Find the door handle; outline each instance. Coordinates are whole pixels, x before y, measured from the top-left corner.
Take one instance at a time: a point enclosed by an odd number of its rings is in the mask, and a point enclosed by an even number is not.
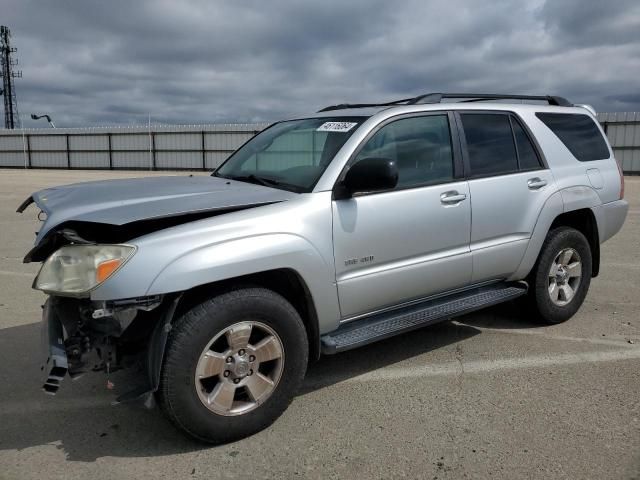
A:
[[[542,179],[538,177],[530,178],[527,182],[528,188],[531,190],[537,190],[547,185],[547,181]]]
[[[454,190],[445,192],[440,195],[440,199],[442,204],[449,205],[459,203],[467,198],[466,194],[461,194]]]

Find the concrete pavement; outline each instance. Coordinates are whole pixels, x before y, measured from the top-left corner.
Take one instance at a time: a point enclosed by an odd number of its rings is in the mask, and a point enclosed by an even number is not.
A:
[[[627,177],[626,196],[632,205],[622,233],[603,245],[601,275],[593,281],[585,303],[575,318],[561,325],[546,328],[529,322],[516,304],[507,304],[332,357],[326,357],[310,368],[303,389],[287,411],[271,428],[243,441],[214,448],[195,443],[173,428],[158,410],[147,410],[135,405],[110,406],[118,391],[126,390],[127,372],[112,376],[117,392],[107,390],[102,374],[65,382],[56,398],[40,392],[39,316],[43,295],[29,288],[38,265],[20,263],[38,227],[33,207],[20,216],[14,210],[31,192],[48,186],[76,181],[150,174],[146,172],[29,171],[0,169],[0,479],[255,478],[496,478],[639,479],[640,473],[640,177]]]

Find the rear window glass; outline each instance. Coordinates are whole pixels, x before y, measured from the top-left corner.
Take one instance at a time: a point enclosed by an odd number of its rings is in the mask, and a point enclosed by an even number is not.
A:
[[[501,114],[474,114],[462,114],[461,117],[468,151],[471,174],[475,176],[499,175],[518,171],[518,164],[514,141],[508,116]]]
[[[577,114],[553,113],[539,113],[535,114],[563,143],[579,161],[588,161],[599,160],[609,158],[609,152],[605,141],[600,131],[591,117],[587,115]]]

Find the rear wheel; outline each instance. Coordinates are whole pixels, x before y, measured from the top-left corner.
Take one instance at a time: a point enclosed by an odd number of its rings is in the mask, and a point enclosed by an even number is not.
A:
[[[582,233],[570,227],[560,227],[550,231],[544,243],[537,263],[529,279],[531,301],[539,317],[547,323],[554,324],[564,322],[573,316],[581,306],[588,291],[591,279],[592,265],[592,258],[589,243]]]
[[[180,428],[195,438],[212,443],[228,442],[256,433],[269,425],[287,408],[304,376],[308,355],[308,346],[304,325],[296,310],[281,296],[269,290],[260,288],[246,288],[217,296],[192,309],[176,321],[168,341],[159,392],[160,402],[170,419]]]

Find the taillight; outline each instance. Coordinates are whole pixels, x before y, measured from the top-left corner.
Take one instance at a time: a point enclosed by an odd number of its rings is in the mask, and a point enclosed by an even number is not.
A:
[[[619,172],[620,178],[620,199],[624,199],[624,189],[625,187],[624,176],[622,168],[620,164],[617,160],[615,160]]]

